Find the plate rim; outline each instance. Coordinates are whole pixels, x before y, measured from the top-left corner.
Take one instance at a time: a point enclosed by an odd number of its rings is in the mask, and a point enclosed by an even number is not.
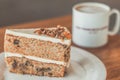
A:
[[[78,54],[83,54],[81,55],[86,56],[87,53],[88,55],[95,58],[100,64],[98,65],[101,65],[102,69],[104,69],[104,73],[103,71],[104,75],[104,78],[99,80],[106,80],[107,76],[107,72],[105,64],[104,65],[103,61],[100,60],[97,56],[90,52],[86,50],[72,45],[71,47],[73,50],[73,48],[79,51],[85,52],[83,53],[75,53]],[[87,57],[88,57],[88,56],[87,55]]]

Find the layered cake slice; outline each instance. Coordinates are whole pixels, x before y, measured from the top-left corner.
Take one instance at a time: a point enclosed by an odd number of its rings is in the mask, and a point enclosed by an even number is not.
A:
[[[4,48],[5,54],[5,58],[7,66],[10,72],[24,74],[28,74],[42,76],[62,77],[64,76],[66,70],[69,66],[70,55],[71,39],[71,35],[67,28],[65,27],[57,26],[59,27],[49,28],[45,28],[27,29],[7,29],[5,35]]]

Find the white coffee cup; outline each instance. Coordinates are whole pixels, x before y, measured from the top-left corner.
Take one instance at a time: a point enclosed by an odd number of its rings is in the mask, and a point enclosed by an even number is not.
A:
[[[109,6],[106,5],[101,3],[91,2],[84,2],[86,3],[82,3],[76,4],[73,8],[73,15],[72,36],[73,39],[72,39],[75,44],[80,46],[87,47],[94,47],[92,48],[99,47],[105,45],[108,41],[108,35],[114,35],[119,31],[120,23],[120,14],[118,10],[114,9],[111,10]],[[115,25],[112,31],[109,31],[109,25],[110,17],[112,14],[116,14],[116,18]]]

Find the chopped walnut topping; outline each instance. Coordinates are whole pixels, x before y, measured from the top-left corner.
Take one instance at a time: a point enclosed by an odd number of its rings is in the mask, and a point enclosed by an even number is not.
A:
[[[70,39],[71,37],[70,33],[66,32],[62,32],[64,33],[62,34],[66,36],[66,38]]]
[[[35,31],[33,32],[39,35],[44,34],[42,35],[47,35],[48,36],[57,38],[62,39],[70,39],[71,38],[71,34],[69,32],[65,31],[65,28],[61,27],[58,25],[56,29],[52,29],[52,30],[46,28],[42,28]]]
[[[41,34],[41,31],[39,30],[35,30],[37,31],[33,32],[39,35]]]

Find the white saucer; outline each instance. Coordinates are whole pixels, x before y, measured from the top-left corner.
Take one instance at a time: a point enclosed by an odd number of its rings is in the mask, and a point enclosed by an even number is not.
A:
[[[4,76],[0,76],[0,80],[2,80],[3,77],[5,78],[3,80],[106,80],[106,70],[104,65],[97,57],[86,51],[79,48],[73,47],[71,49],[71,65],[67,72],[68,73],[64,76],[66,77],[61,78],[49,77],[36,76],[24,75],[16,74],[8,72],[8,71],[5,66],[4,59],[4,54],[0,54],[0,75],[2,75]],[[4,75],[3,74],[4,72]]]

